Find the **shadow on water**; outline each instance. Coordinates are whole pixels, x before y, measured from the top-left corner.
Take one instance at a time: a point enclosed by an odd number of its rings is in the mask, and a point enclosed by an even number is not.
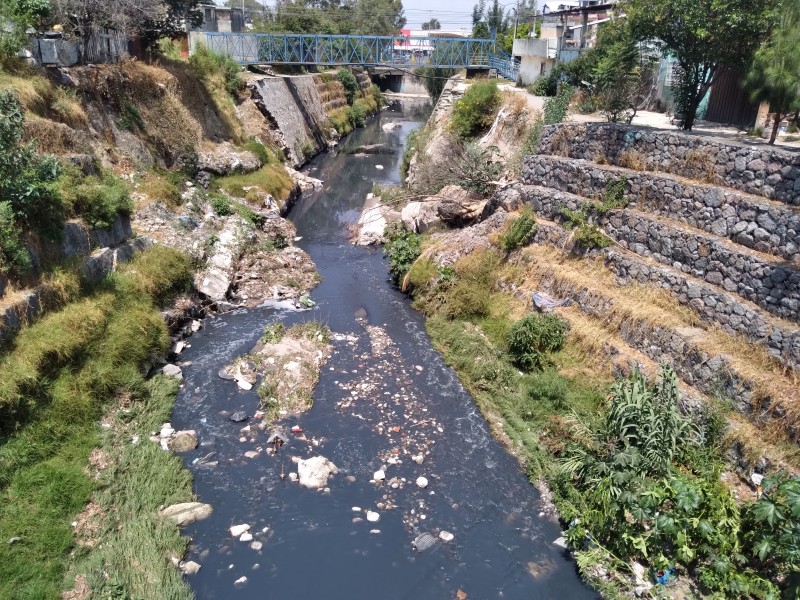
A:
[[[199,499],[215,506],[211,518],[185,528],[193,540],[188,557],[203,565],[189,580],[198,598],[452,599],[460,588],[472,599],[588,598],[597,596],[582,584],[570,559],[552,541],[561,535],[557,523],[539,515],[538,495],[513,460],[490,435],[471,398],[431,345],[421,317],[387,281],[385,263],[377,251],[349,246],[343,228],[354,221],[373,183],[396,183],[405,137],[425,119],[429,106],[408,105],[386,112],[343,142],[345,152],[369,144],[387,144],[397,152],[359,156],[344,152],[320,156],[307,167],[310,174],[326,181],[322,190],[302,198],[291,214],[302,241],[324,279],[311,295],[318,306],[306,312],[268,308],[236,312],[208,319],[204,329],[193,336],[183,355],[185,384],[175,407],[173,425],[197,430],[202,445],[186,457]],[[295,437],[275,456],[262,452],[250,460],[243,453],[265,447],[267,433],[260,431],[241,438],[242,423],[232,423],[224,413],[242,409],[252,416],[259,405],[255,391],[245,392],[216,375],[220,368],[252,347],[268,322],[281,321],[288,325],[310,319],[326,321],[334,333],[352,336],[334,343],[335,352],[323,369],[311,412],[286,418],[286,425],[299,425],[312,443]],[[330,493],[308,490],[279,477],[296,469],[291,455],[306,457],[318,454],[328,457],[341,471],[329,482]],[[454,539],[417,554],[410,544],[418,534],[452,531]],[[247,522],[262,549],[230,537],[229,526]],[[387,477],[407,480],[396,487],[368,483],[374,472],[396,457],[401,462],[386,466]],[[381,521],[369,524],[353,507],[379,511]],[[385,352],[376,356],[371,350],[376,339],[389,345]],[[425,462],[418,466],[409,455],[425,450]],[[431,482],[424,490],[413,483],[422,474]],[[398,122],[401,127],[384,132],[382,124]],[[197,461],[203,456],[217,465],[205,466]],[[248,581],[234,585],[244,575]]]

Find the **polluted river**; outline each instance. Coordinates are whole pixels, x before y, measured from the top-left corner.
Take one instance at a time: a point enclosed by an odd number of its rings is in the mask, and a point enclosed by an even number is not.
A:
[[[303,195],[289,215],[302,239],[296,243],[310,254],[323,280],[312,292],[313,309],[300,310],[275,305],[211,316],[182,353],[184,384],[174,410],[173,425],[197,431],[201,446],[185,456],[199,500],[213,505],[213,515],[183,530],[192,540],[187,557],[203,567],[188,579],[198,598],[472,599],[593,598],[598,596],[583,585],[565,549],[554,543],[562,532],[513,457],[493,438],[474,401],[429,342],[422,316],[412,309],[409,300],[388,281],[386,263],[378,249],[351,246],[347,235],[374,183],[395,184],[406,136],[425,120],[427,106],[408,102],[391,108],[343,141],[338,152],[317,157],[305,171],[324,181],[323,189]],[[281,418],[289,439],[275,454],[268,450],[269,432],[257,428],[260,403],[256,385],[248,392],[219,376],[219,371],[255,346],[270,323],[289,325],[313,320],[325,323],[331,330],[332,353],[322,368],[310,411]],[[323,456],[339,468],[320,491],[294,483],[298,459]],[[362,155],[352,153],[356,147],[382,143],[390,152]],[[244,410],[249,420],[234,423],[229,415]],[[249,525],[234,538],[231,526]],[[400,126],[386,132],[381,125],[391,121]]]

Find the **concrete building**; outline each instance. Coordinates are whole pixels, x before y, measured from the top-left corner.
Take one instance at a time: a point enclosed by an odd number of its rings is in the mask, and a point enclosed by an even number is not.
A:
[[[195,28],[190,31],[209,32],[234,33],[240,33],[245,31],[245,20],[242,8],[221,7],[211,4],[203,4],[197,9],[203,12],[203,21],[201,25]]]
[[[558,40],[554,38],[546,39],[527,38],[514,40],[512,51],[512,55],[520,59],[519,80],[524,85],[529,85],[536,81],[539,77],[550,72],[555,67],[558,50]]]

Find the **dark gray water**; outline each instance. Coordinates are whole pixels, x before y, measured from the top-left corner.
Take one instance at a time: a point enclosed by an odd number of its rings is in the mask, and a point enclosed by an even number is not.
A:
[[[462,589],[470,600],[541,598],[593,598],[597,595],[584,587],[565,551],[551,543],[562,534],[555,522],[539,515],[538,495],[514,461],[491,436],[471,397],[431,345],[420,318],[407,299],[387,282],[385,262],[378,252],[348,245],[343,227],[355,221],[373,182],[394,183],[405,138],[426,117],[424,109],[407,107],[386,113],[346,139],[344,151],[364,144],[388,143],[397,153],[357,157],[345,152],[319,157],[307,170],[325,181],[324,190],[304,197],[290,215],[324,280],[311,294],[318,307],[304,312],[263,308],[211,318],[183,352],[185,385],[174,410],[173,425],[197,430],[202,445],[187,457],[199,499],[214,505],[213,517],[185,528],[193,540],[188,557],[202,564],[200,572],[188,578],[198,598],[452,599]],[[259,405],[255,392],[245,392],[216,375],[220,368],[253,346],[267,324],[279,320],[287,324],[310,319],[323,320],[339,338],[330,361],[323,369],[311,412],[286,419],[287,426],[298,424],[304,430],[275,456],[262,452],[250,460],[243,453],[264,448],[267,434],[259,430],[240,441],[242,423],[235,424],[219,412],[244,409],[252,416]],[[279,477],[296,469],[290,457],[323,455],[335,463],[341,472],[329,481],[330,493],[308,490]],[[228,527],[246,522],[263,546],[259,551],[230,536]],[[426,531],[437,537],[437,543],[425,552],[415,552],[411,541]],[[353,507],[378,511],[381,521],[369,524]],[[387,481],[379,486],[369,482],[375,471],[385,465]],[[216,466],[196,466],[192,462],[211,453]],[[400,121],[403,127],[387,133],[380,126],[388,121]],[[442,529],[455,535],[449,543],[438,539]],[[413,483],[421,475],[430,481],[424,490]],[[425,453],[424,464],[416,464],[410,456]]]

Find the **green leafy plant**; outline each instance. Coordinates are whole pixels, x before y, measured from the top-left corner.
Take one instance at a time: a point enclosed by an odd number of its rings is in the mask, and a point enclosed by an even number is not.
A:
[[[451,121],[452,130],[461,138],[470,138],[489,128],[493,121],[502,101],[502,97],[495,80],[485,80],[473,84],[466,90],[464,94],[454,105]]]
[[[421,236],[406,229],[404,225],[400,223],[390,225],[385,232],[388,241],[383,250],[384,256],[389,258],[389,271],[395,283],[399,285],[421,253]]]
[[[285,326],[281,323],[273,323],[265,328],[264,334],[262,336],[261,341],[266,344],[276,344],[280,342],[284,336],[285,332]]]
[[[86,177],[65,193],[65,198],[71,203],[73,211],[84,218],[91,227],[103,228],[111,226],[120,212],[129,214],[133,208],[133,204],[127,184],[108,171],[99,176]]]
[[[523,245],[535,235],[537,227],[533,211],[527,206],[520,216],[512,219],[505,233],[500,236],[500,247],[504,252],[509,253]]]
[[[346,68],[341,68],[338,72],[338,80],[343,84],[346,99],[348,104],[352,106],[353,105],[357,94],[359,90],[358,82],[356,78],[350,70]]]
[[[3,200],[0,204],[0,274],[11,273],[19,274],[31,267],[30,257],[21,240],[20,231],[16,224],[11,203]]]
[[[566,341],[566,323],[558,316],[554,314],[530,314],[517,321],[513,326],[509,335],[508,344],[509,352],[517,365],[526,370],[542,369],[548,362],[547,354],[560,350]]]
[[[234,213],[231,201],[228,197],[218,192],[208,192],[208,201],[210,205],[217,214],[219,216],[228,216]]]
[[[241,67],[230,55],[217,53],[202,44],[198,44],[189,60],[190,66],[199,77],[206,79],[217,76],[222,79],[225,89],[231,96],[236,97],[241,90],[245,87],[245,83],[241,76]]]

